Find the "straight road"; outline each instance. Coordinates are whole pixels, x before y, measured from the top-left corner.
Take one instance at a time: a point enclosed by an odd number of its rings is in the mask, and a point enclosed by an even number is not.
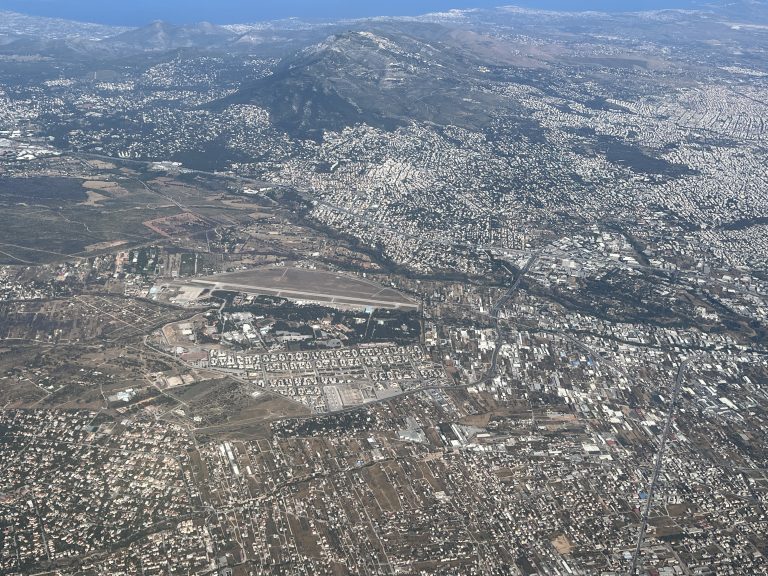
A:
[[[661,438],[659,449],[657,454],[651,482],[649,488],[648,495],[642,518],[639,534],[632,560],[629,576],[635,576],[637,572],[637,566],[646,531],[655,493],[663,463],[663,458],[675,413],[684,376],[689,362],[686,360],[680,365],[675,382],[664,429]]]
[[[492,358],[490,366],[483,381],[489,381],[496,375],[498,367],[498,356],[501,348],[504,342],[501,329],[499,325],[499,317],[501,309],[514,297],[524,276],[529,272],[539,258],[540,252],[535,252],[528,260],[523,268],[517,276],[513,283],[507,291],[496,303],[492,309],[491,314],[496,335],[496,346]]]

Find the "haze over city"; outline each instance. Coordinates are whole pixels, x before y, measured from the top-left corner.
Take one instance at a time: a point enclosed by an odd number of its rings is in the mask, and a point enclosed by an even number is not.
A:
[[[432,12],[456,9],[489,8],[508,3],[492,0],[419,0],[415,1],[395,0],[386,2],[350,0],[286,0],[279,2],[228,0],[213,2],[206,0],[138,0],[130,2],[104,2],[97,0],[0,0],[0,9],[23,12],[28,14],[118,25],[141,25],[158,19],[176,23],[189,23],[197,21],[207,21],[222,24],[260,21],[294,17],[304,19],[334,19],[382,16],[411,16]],[[702,0],[521,0],[507,4],[549,10],[650,10],[670,8],[688,8],[704,4]]]
[[[768,0],[706,2],[528,1],[525,9],[482,2],[327,2],[0,0],[0,576],[768,576]]]

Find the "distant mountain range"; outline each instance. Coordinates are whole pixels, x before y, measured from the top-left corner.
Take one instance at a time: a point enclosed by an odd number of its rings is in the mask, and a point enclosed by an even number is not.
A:
[[[206,48],[226,46],[238,39],[239,35],[223,27],[205,22],[193,25],[175,26],[158,20],[145,27],[130,30],[106,39],[102,43],[113,50],[122,50],[131,51],[141,47],[147,51],[167,51],[182,48]]]
[[[206,22],[179,26],[159,21],[140,28],[124,28],[59,19],[30,16],[13,12],[0,11],[0,48],[1,52],[35,53],[68,53],[105,57],[186,49],[236,51],[249,50],[255,46],[278,42],[285,42],[297,37],[308,38],[314,32],[348,28],[359,28],[363,22],[399,22],[444,23],[453,21],[492,25],[506,15],[536,14],[541,18],[545,11],[507,6],[499,9],[483,10],[454,10],[449,12],[428,14],[418,17],[392,18],[386,17],[372,19],[331,22],[305,22],[294,19],[251,24],[215,25]],[[708,11],[720,17],[732,19],[754,25],[768,24],[768,0],[722,1],[702,4],[702,11]],[[566,12],[546,12],[549,17],[572,17]]]
[[[200,108],[220,112],[234,105],[253,104],[268,110],[274,126],[295,137],[320,139],[326,130],[336,131],[361,123],[389,129],[415,122],[476,127],[486,125],[501,96],[488,83],[494,79],[494,66],[538,69],[573,57],[555,46],[569,43],[571,35],[587,31],[596,36],[623,38],[630,54],[632,42],[645,42],[649,37],[676,44],[699,41],[696,37],[681,37],[679,25],[696,20],[714,37],[737,33],[738,23],[755,28],[768,21],[768,0],[741,0],[694,13],[675,10],[648,12],[641,18],[636,14],[590,14],[531,10],[509,6],[488,10],[455,10],[415,17],[309,23],[295,20],[221,26],[205,22],[179,26],[160,21],[138,28],[120,28],[0,12],[0,55],[42,56],[52,60],[82,63],[87,68],[114,69],[111,64],[137,55],[159,60],[168,52],[251,54],[280,61],[268,76],[235,85],[236,90],[225,98],[202,104]],[[526,38],[545,38],[547,47],[509,37],[510,29]],[[487,33],[498,27],[504,28],[503,39]],[[509,99],[504,108],[515,107],[515,99]],[[637,64],[639,60],[627,60],[629,67]],[[480,87],[468,93],[467,86]]]
[[[88,23],[62,19],[32,16],[8,11],[0,11],[0,38],[7,37],[33,37],[40,40],[57,40],[72,39],[81,40],[85,39],[92,40],[99,40],[114,36],[131,28],[125,27],[119,27]]]
[[[35,54],[58,57],[62,56],[107,59],[145,53],[157,53],[185,49],[204,51],[235,52],[250,51],[255,45],[268,51],[270,46],[290,44],[294,40],[305,40],[316,41],[322,38],[316,31],[328,28],[327,24],[304,25],[298,26],[294,23],[284,28],[278,28],[279,23],[246,25],[220,26],[205,22],[196,24],[179,26],[159,21],[140,28],[119,28],[54,19],[33,17],[12,13],[0,13],[0,53],[25,54]]]

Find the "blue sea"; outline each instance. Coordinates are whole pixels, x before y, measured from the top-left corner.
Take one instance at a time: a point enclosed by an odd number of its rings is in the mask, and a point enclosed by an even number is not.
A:
[[[178,24],[205,21],[223,24],[260,21],[293,17],[304,19],[336,19],[375,16],[415,15],[454,8],[484,8],[507,4],[512,4],[525,7],[558,10],[593,10],[612,11],[645,10],[668,8],[690,8],[704,4],[706,0],[521,0],[517,1],[459,0],[391,0],[387,1],[345,0],[289,0],[271,1],[245,0],[126,0],[0,0],[0,10],[9,10],[33,15],[56,17],[106,24],[140,26],[155,20],[163,20]]]

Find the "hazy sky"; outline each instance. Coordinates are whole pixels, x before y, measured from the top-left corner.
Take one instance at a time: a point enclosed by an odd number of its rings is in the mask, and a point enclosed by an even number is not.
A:
[[[44,16],[51,16],[111,24],[140,25],[159,19],[180,23],[206,20],[217,23],[247,22],[296,16],[309,19],[346,18],[382,15],[413,15],[456,8],[489,7],[506,4],[549,9],[630,10],[690,7],[700,0],[466,0],[274,0],[13,0],[0,0],[0,9]]]

